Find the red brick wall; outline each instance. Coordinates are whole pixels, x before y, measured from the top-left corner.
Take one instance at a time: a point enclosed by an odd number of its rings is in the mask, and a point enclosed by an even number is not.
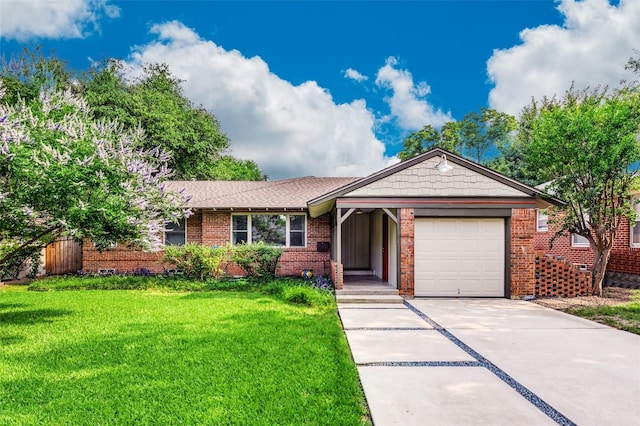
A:
[[[549,248],[549,243],[555,231],[550,223],[549,231],[543,232],[536,232],[534,239],[534,247],[536,251],[540,251],[563,259],[570,263],[585,264],[590,269],[593,263],[594,258],[594,254],[590,247],[571,247],[571,236],[563,236],[556,239],[553,244],[552,248]],[[617,232],[607,270],[610,272],[615,272],[635,274],[640,274],[640,248],[630,248],[630,226],[627,220],[624,218]]]
[[[626,250],[612,251],[611,254],[607,270],[609,272],[623,273],[640,275],[640,249],[636,248],[630,248]]]
[[[535,265],[534,238],[536,222],[536,211],[532,209],[513,209],[511,220],[511,250],[510,257],[511,297],[520,297],[528,295],[533,295],[535,290]]]
[[[97,272],[101,269],[114,269],[119,272],[130,272],[142,268],[148,269],[155,273],[163,272],[163,268],[161,263],[162,253],[158,252],[146,252],[125,248],[118,245],[118,248],[106,250],[101,253],[97,251],[91,241],[85,240],[83,244],[83,271],[90,272]]]
[[[307,217],[307,248],[290,248],[286,249],[281,258],[279,264],[278,275],[295,275],[300,276],[301,272],[306,269],[312,269],[315,276],[324,275],[329,275],[331,271],[330,260],[330,251],[324,252],[317,252],[317,242],[331,242],[331,218],[330,214],[326,214],[318,218],[313,218]]]
[[[307,248],[286,248],[279,263],[278,275],[299,275],[305,269],[313,270],[316,276],[330,273],[330,252],[317,252],[317,243],[323,241],[331,241],[330,214],[316,218],[307,217]],[[83,271],[96,272],[100,269],[115,269],[122,272],[133,271],[140,268],[145,268],[157,273],[162,272],[164,268],[161,262],[162,253],[154,253],[138,251],[120,247],[100,253],[96,250],[92,243],[87,241],[83,248]],[[212,246],[223,246],[229,244],[231,240],[231,226],[230,213],[208,210],[200,210],[187,219],[187,241]],[[227,269],[227,273],[231,275],[242,275],[243,271],[235,265],[230,265]]]
[[[546,255],[542,252],[537,252],[535,261],[536,265],[535,295],[546,297],[566,297],[585,296],[591,294],[592,284],[591,272],[587,271],[581,271],[578,266],[569,262],[557,259],[550,255]]]
[[[571,263],[586,264],[589,269],[593,263],[594,255],[590,247],[572,247],[571,242],[571,235],[557,237],[550,249],[550,242],[555,232],[550,223],[548,231],[536,231],[534,238],[534,250],[560,257]]]
[[[414,296],[414,241],[415,225],[414,208],[404,208],[400,210],[400,278],[399,295]]]
[[[162,252],[146,252],[139,250],[133,250],[119,244],[113,249],[106,250],[101,253],[95,249],[94,245],[91,241],[85,240],[83,244],[83,263],[82,270],[89,272],[96,272],[100,269],[114,269],[120,272],[130,272],[142,268],[148,269],[155,273],[160,273],[165,270],[161,261],[163,254]],[[202,232],[202,211],[196,211],[192,216],[187,219],[187,241],[197,243],[201,242]]]

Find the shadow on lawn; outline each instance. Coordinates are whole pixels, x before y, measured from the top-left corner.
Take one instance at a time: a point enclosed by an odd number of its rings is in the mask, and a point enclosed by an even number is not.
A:
[[[73,314],[74,311],[58,309],[31,309],[27,310],[20,310],[16,311],[0,312],[0,324],[15,325],[24,325],[48,322],[52,322],[51,318],[54,318]]]

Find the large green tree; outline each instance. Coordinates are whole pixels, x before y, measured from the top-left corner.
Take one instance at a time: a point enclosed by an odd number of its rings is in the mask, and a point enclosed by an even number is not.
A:
[[[69,90],[84,97],[92,109],[95,119],[116,120],[129,130],[133,131],[141,126],[145,131],[147,137],[139,141],[141,148],[148,149],[156,147],[162,148],[171,154],[169,165],[175,172],[174,179],[227,180],[260,180],[264,177],[255,161],[237,159],[229,154],[229,140],[222,132],[216,118],[204,108],[195,106],[182,94],[181,81],[172,76],[168,67],[162,64],[150,64],[145,66],[141,76],[135,79],[126,79],[123,62],[110,60],[85,72],[70,69],[67,63],[53,55],[47,57],[37,48],[32,50],[25,49],[20,57],[1,60],[0,75],[3,79],[6,93],[1,103],[14,105],[21,99],[29,102],[38,96],[42,90]]]
[[[581,235],[587,239],[595,255],[592,272],[594,294],[600,295],[611,250],[619,227],[624,217],[633,219],[634,215],[629,192],[637,183],[640,154],[640,93],[635,90],[622,90],[611,93],[605,89],[577,91],[572,88],[561,98],[543,99],[526,107],[523,116],[527,118],[526,132],[522,133],[528,166],[538,170],[540,177],[551,182],[546,190],[568,203],[556,216],[558,228],[556,236],[571,233]]]
[[[261,180],[263,176],[255,162],[244,160],[237,160],[227,153],[229,146],[229,140],[222,132],[216,118],[203,107],[196,107],[182,94],[181,81],[172,75],[167,65],[161,64],[149,64],[144,67],[142,75],[133,81],[126,80],[122,71],[123,65],[117,61],[109,61],[103,67],[92,69],[84,80],[83,94],[94,110],[97,118],[116,119],[130,129],[139,125],[147,132],[143,144],[145,148],[160,147],[172,153],[170,165],[175,171],[175,179],[226,180]]]
[[[127,131],[119,123],[94,119],[89,106],[83,99],[66,92],[52,90],[44,91],[28,102],[22,98],[14,105],[2,104],[4,90],[0,78],[0,269],[17,258],[31,254],[63,235],[71,235],[79,239],[87,238],[93,241],[98,249],[104,249],[119,241],[149,250],[161,249],[162,243],[162,232],[167,222],[177,220],[185,215],[186,196],[166,190],[162,182],[172,175],[167,165],[170,155],[158,148],[148,150],[140,149],[140,140],[144,138],[143,130]]]

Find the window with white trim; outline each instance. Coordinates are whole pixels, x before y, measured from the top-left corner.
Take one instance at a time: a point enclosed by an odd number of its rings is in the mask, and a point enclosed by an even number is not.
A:
[[[547,232],[548,230],[548,216],[545,211],[539,210],[537,210],[537,223],[536,228],[537,232]]]
[[[177,223],[171,223],[167,224],[164,237],[165,245],[169,245],[184,246],[186,243],[186,219],[182,217]]]
[[[586,237],[581,236],[577,234],[571,234],[571,241],[572,247],[588,247],[590,246],[589,241]]]
[[[306,214],[286,214],[282,213],[278,214],[256,213],[254,214],[232,214],[232,244],[253,243],[263,242],[270,245],[288,247],[306,247]]]
[[[640,203],[637,203],[640,199],[634,197],[632,200],[634,210],[636,214],[635,222],[632,222],[630,233],[630,245],[635,248],[640,246]]]

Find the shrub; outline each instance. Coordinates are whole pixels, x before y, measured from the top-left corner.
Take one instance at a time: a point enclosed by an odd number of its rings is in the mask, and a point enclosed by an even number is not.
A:
[[[258,277],[269,278],[275,276],[278,262],[283,252],[283,248],[273,247],[262,242],[254,244],[245,244],[230,246],[230,260],[244,270],[248,277]]]
[[[40,253],[41,249],[38,247],[26,247],[23,251],[16,255],[11,257],[5,262],[0,265],[0,280],[5,279],[17,279],[21,271],[22,271],[29,265],[29,270],[27,274],[28,278],[34,278],[37,274],[40,264]],[[5,254],[16,249],[19,245],[18,242],[7,239],[0,239],[0,258],[4,257]]]
[[[295,286],[285,287],[282,290],[282,299],[290,303],[313,307],[322,306],[330,304],[332,300],[331,293],[325,292],[306,285],[293,285]]]
[[[313,286],[319,289],[329,291],[333,291],[334,289],[333,281],[332,280],[329,276],[323,275],[324,276],[319,276],[314,280],[313,281]]]
[[[218,278],[222,272],[221,265],[227,258],[227,249],[223,248],[213,248],[199,244],[191,243],[182,246],[166,246],[164,252],[163,263],[173,265],[186,277],[203,281],[210,278]]]

